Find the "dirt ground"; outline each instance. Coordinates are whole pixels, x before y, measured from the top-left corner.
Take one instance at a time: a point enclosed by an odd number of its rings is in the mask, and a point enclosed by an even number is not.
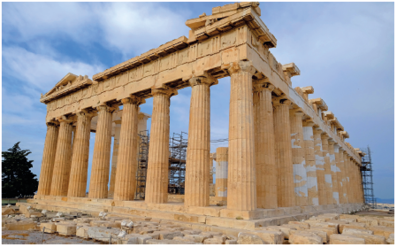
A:
[[[394,217],[394,213],[390,213],[389,211],[377,211],[372,210],[368,211],[365,211],[357,212],[356,215],[363,216],[377,216],[390,217]]]
[[[28,231],[6,230],[2,230],[2,244],[102,244],[99,242],[95,242],[92,240],[86,240],[79,238],[75,236],[66,237],[53,234],[48,234],[37,231]]]

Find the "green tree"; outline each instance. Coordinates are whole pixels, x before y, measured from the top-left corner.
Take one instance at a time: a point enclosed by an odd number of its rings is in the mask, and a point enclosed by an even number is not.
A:
[[[2,198],[10,198],[15,197],[21,195],[33,195],[38,187],[38,182],[35,175],[30,170],[33,166],[32,164],[33,160],[28,160],[27,156],[31,154],[30,150],[22,150],[19,146],[19,141],[14,146],[6,151],[2,151]]]

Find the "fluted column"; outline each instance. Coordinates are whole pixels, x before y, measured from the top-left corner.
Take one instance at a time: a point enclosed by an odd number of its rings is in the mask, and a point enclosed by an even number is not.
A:
[[[343,153],[343,178],[344,182],[343,183],[343,190],[345,203],[350,203],[348,194],[349,194],[348,190],[349,186],[348,188],[349,183],[348,170],[347,155],[346,151],[341,152]]]
[[[337,184],[337,188],[339,200],[339,204],[344,204],[343,190],[342,183],[342,174],[341,159],[340,155],[341,155],[340,151],[340,147],[339,145],[335,143],[334,146],[334,151],[336,166],[335,171],[336,169],[336,173],[337,181],[336,179]]]
[[[194,77],[189,80],[190,85],[192,88],[190,106],[189,129],[186,166],[185,183],[185,200],[184,204],[187,206],[209,206],[209,200],[210,192],[209,187],[210,165],[210,86],[218,82],[210,77]]]
[[[53,196],[67,196],[67,190],[69,182],[70,171],[71,163],[70,159],[71,151],[72,129],[72,121],[63,116],[60,120],[59,118],[60,124],[57,147],[53,174],[51,186],[51,190],[50,194]]]
[[[303,122],[303,129],[304,145],[305,157],[307,177],[308,199],[308,205],[319,205],[318,190],[318,182],[317,178],[315,158],[314,141],[313,126],[314,124],[312,120],[307,120]]]
[[[57,145],[58,136],[59,128],[57,123],[49,122],[47,124],[47,132],[45,141],[42,161],[41,168],[39,183],[37,194],[40,195],[50,195],[52,178],[53,174]]]
[[[226,147],[218,147],[216,150],[216,173],[215,196],[219,198],[221,198],[225,200],[227,196],[228,168],[228,148]]]
[[[133,200],[136,189],[136,176],[138,155],[137,151],[138,123],[138,113],[139,105],[145,101],[138,97],[132,96],[121,100],[123,104],[122,122],[120,132],[120,141],[118,153],[117,168],[115,181],[114,200]]]
[[[121,120],[116,120],[115,122],[114,120],[115,126],[115,131],[113,147],[113,151],[111,165],[110,184],[108,195],[109,198],[114,198],[114,193],[115,183],[117,168],[117,163],[119,147],[120,140],[120,136]]]
[[[363,203],[365,202],[364,193],[362,181],[362,175],[360,169],[360,165],[358,165],[358,171],[359,185],[358,183],[359,191],[359,203]]]
[[[337,204],[341,203],[339,201],[338,182],[337,171],[337,166],[334,146],[334,142],[333,140],[329,140],[328,143],[328,150],[330,159],[330,163],[332,182],[332,198],[333,198],[332,202],[333,204]]]
[[[255,70],[250,61],[244,61],[246,62],[232,63],[228,70],[231,75],[231,87],[229,115],[229,146],[228,181],[227,204],[227,208],[231,210],[246,211],[251,211],[257,208],[256,177],[255,156],[254,133],[253,99],[252,86],[252,76]]]
[[[316,169],[318,186],[318,190],[319,204],[322,205],[326,205],[327,203],[327,198],[325,184],[325,162],[322,151],[322,141],[321,136],[322,130],[319,128],[315,127],[313,132],[314,134],[314,142],[315,146],[314,147],[315,157]]]
[[[330,161],[330,157],[328,149],[328,142],[329,136],[325,133],[323,133],[321,137],[322,137],[322,153],[324,158],[325,164],[324,163],[325,175],[325,187],[326,199],[327,203],[325,204],[333,204],[333,200],[332,183],[331,168]]]
[[[147,180],[146,184],[145,199],[145,203],[166,203],[168,199],[168,179],[169,157],[169,142],[170,120],[169,110],[170,104],[170,97],[173,95],[177,95],[177,91],[175,89],[167,88],[159,88],[157,89],[152,89],[153,99],[153,107],[151,125],[150,146],[148,160]]]
[[[87,184],[88,167],[89,149],[90,138],[91,120],[93,115],[85,111],[77,112],[77,123],[73,146],[73,154],[72,158],[70,176],[70,180],[68,192],[68,197],[85,197]]]
[[[274,109],[274,119],[275,153],[275,157],[277,169],[277,199],[279,207],[291,207],[296,205],[294,187],[293,170],[292,149],[291,145],[290,126],[289,108],[291,104],[290,100],[284,99],[276,99],[274,102],[275,111]]]
[[[97,107],[98,111],[98,120],[96,133],[92,165],[90,182],[89,189],[89,193],[88,197],[93,198],[107,198],[108,188],[109,175],[111,144],[112,118],[112,112],[116,109],[106,105],[101,105]]]
[[[354,203],[357,203],[358,201],[358,195],[359,197],[358,192],[359,192],[358,189],[358,179],[357,166],[354,160],[351,159],[351,163],[353,175],[353,188],[354,194],[353,192],[354,196]]]
[[[254,81],[253,100],[255,136],[255,150],[256,170],[257,192],[257,207],[269,209],[278,207],[277,200],[277,169],[275,161],[275,150],[274,125],[272,99],[272,91],[274,90],[274,86],[268,83],[260,81]]]
[[[304,206],[308,205],[308,197],[307,176],[305,158],[304,148],[303,133],[302,118],[304,114],[301,110],[297,109],[297,110],[294,109],[289,111],[290,118],[291,140],[292,151],[293,169],[294,188],[296,203],[296,205],[300,206]]]

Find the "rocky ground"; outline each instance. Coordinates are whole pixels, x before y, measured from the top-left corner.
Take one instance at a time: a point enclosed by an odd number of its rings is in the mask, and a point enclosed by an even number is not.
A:
[[[24,206],[18,207],[12,206],[2,208],[2,243],[9,244],[22,244],[26,243],[45,244],[61,244],[65,243],[76,244],[108,243],[117,244],[352,244],[394,244],[394,215],[386,212],[370,211],[364,211],[353,214],[323,214],[304,221],[291,221],[284,225],[258,228],[256,230],[241,232],[235,235],[227,235],[220,232],[208,231],[202,231],[168,221],[145,218],[139,218],[133,219],[111,215],[104,212],[95,217],[87,214],[77,213],[66,214],[49,211],[35,210]]]

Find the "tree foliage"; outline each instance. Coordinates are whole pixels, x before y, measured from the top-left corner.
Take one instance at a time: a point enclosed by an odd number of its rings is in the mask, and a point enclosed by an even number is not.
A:
[[[30,150],[21,150],[20,146],[18,141],[14,146],[6,151],[2,151],[2,198],[12,198],[21,195],[23,196],[28,195],[33,195],[35,191],[37,191],[38,186],[38,182],[35,175],[30,170],[33,166],[32,164],[33,160],[28,160],[27,156],[31,154]]]

